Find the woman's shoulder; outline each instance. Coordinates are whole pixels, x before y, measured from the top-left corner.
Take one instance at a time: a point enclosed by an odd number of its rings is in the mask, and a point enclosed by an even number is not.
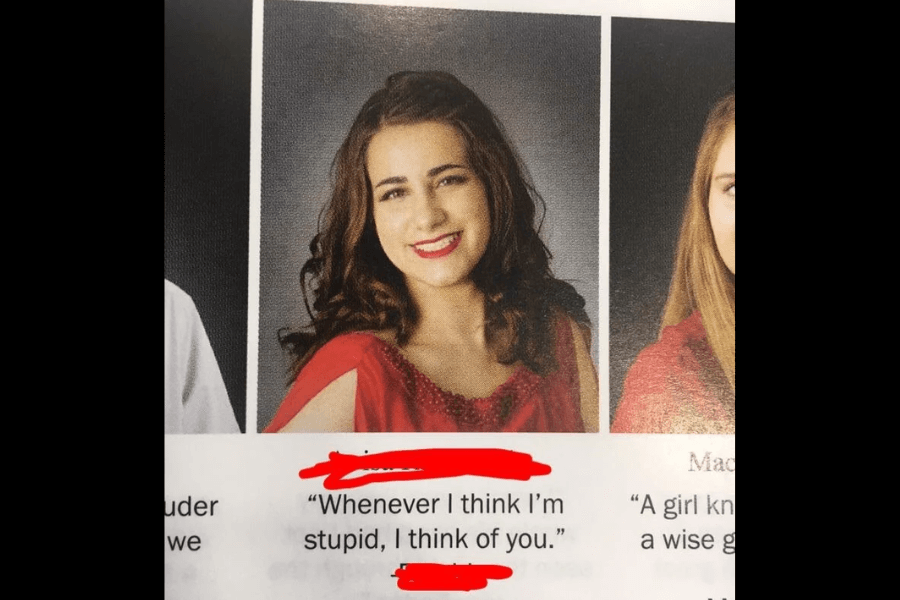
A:
[[[383,344],[388,343],[386,338],[381,334],[375,332],[363,331],[355,331],[338,335],[326,342],[316,353],[317,356],[321,353],[328,354],[343,355],[349,351],[351,357],[358,351],[368,351]]]
[[[578,391],[576,400],[584,431],[591,432],[599,432],[599,395],[597,374],[591,355],[591,329],[589,323],[581,322],[566,312],[561,310],[554,317],[557,338],[556,349],[557,362],[563,371],[569,371],[572,382],[571,386]]]
[[[706,333],[702,321],[701,315],[699,311],[694,311],[693,313],[675,325],[671,325],[663,328],[659,341],[650,347],[656,346],[660,348],[681,348],[688,345],[693,342],[706,340]]]
[[[390,344],[389,338],[376,332],[361,331],[344,333],[334,337],[320,347],[303,367],[298,375],[298,379],[310,372],[319,373],[332,373],[341,374],[354,369],[367,368],[380,363],[379,357],[384,354],[383,349]]]
[[[385,368],[383,347],[386,343],[382,338],[370,332],[349,332],[334,337],[321,346],[306,363],[299,372],[266,432],[280,431],[308,406],[315,404],[314,399],[325,400],[324,404],[334,406],[336,396],[346,400],[351,396],[355,398],[361,390],[364,397],[373,397],[391,386],[391,375]],[[333,416],[325,409],[321,413],[314,411],[313,426],[318,427]],[[352,415],[354,402],[348,400],[346,404]]]
[[[675,427],[674,423],[679,419],[697,424],[716,411],[712,409],[717,405],[714,390],[709,387],[705,371],[715,368],[706,339],[706,333],[699,313],[695,312],[679,323],[664,328],[658,341],[643,349],[629,370],[623,388],[623,392],[612,431],[617,432],[679,432],[682,428]]]
[[[699,312],[695,312],[677,324],[664,327],[658,340],[645,347],[638,355],[633,366],[632,371],[643,368],[656,370],[665,365],[677,366],[683,364],[685,358],[693,353],[697,345],[706,342],[706,333],[703,327]]]
[[[688,366],[685,361],[693,354],[696,344],[705,342],[706,335],[698,311],[694,313],[677,324],[663,328],[659,339],[642,350],[629,371],[627,380],[646,382],[651,387],[657,387],[663,385],[666,379],[672,375],[673,370],[678,370]]]
[[[318,377],[338,376],[353,370],[359,370],[362,374],[369,373],[381,375],[392,362],[393,352],[392,336],[388,333],[373,331],[353,331],[336,336],[329,340],[318,349],[300,371],[298,380],[313,372]]]

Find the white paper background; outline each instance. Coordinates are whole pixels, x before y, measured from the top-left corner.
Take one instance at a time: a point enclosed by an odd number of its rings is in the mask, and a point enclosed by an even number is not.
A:
[[[493,435],[308,434],[304,435],[167,436],[166,441],[166,500],[219,499],[215,516],[166,518],[166,535],[200,535],[203,544],[198,552],[166,552],[166,597],[187,599],[306,598],[416,598],[422,594],[400,591],[391,575],[401,562],[500,564],[513,569],[510,579],[491,581],[485,590],[469,592],[476,598],[659,599],[734,598],[734,556],[722,553],[722,536],[735,530],[734,516],[705,516],[705,495],[734,500],[734,473],[690,471],[690,454],[734,457],[734,436],[590,435],[519,434]],[[552,473],[523,482],[465,477],[443,480],[383,483],[326,493],[321,478],[300,480],[299,470],[327,460],[329,449],[354,454],[421,447],[499,447],[529,453],[536,461],[551,465]],[[438,497],[438,515],[322,515],[318,502],[308,502],[310,494],[343,492],[354,497]],[[523,513],[529,492],[564,500],[563,514],[463,515],[456,500],[453,515],[446,515],[446,493],[520,497]],[[358,532],[361,527],[365,533],[381,528],[386,551],[304,550],[304,535],[319,532]],[[393,527],[468,531],[468,549],[408,550],[403,536],[400,550],[393,550]],[[496,527],[504,532],[546,532],[553,549],[476,549],[475,534]],[[666,550],[659,534],[683,531],[712,533],[717,541],[713,550]],[[701,514],[664,519],[662,500],[698,494]],[[633,494],[653,496],[657,513],[640,515],[641,503],[629,500]],[[654,533],[658,547],[652,551],[641,549],[641,533]],[[457,598],[461,592],[429,592],[428,598]]]

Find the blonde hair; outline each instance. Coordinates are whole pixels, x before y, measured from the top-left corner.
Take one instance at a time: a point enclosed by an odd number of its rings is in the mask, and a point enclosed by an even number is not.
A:
[[[734,276],[725,265],[718,251],[710,224],[708,203],[713,169],[722,143],[735,126],[735,97],[733,92],[717,103],[708,116],[704,132],[698,148],[696,162],[681,228],[672,282],[664,310],[660,335],[665,327],[678,324],[698,309],[712,351],[722,368],[733,390],[735,386],[735,289]]]

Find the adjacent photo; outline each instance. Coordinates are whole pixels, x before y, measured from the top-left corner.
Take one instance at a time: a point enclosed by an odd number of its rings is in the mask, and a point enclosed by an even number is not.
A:
[[[664,433],[735,434],[735,157],[734,24],[614,18],[611,23],[610,178],[610,425],[611,433]]]
[[[245,432],[247,397],[248,242],[250,198],[250,28],[239,25],[250,20],[251,4],[229,1],[217,7],[227,16],[213,25],[208,21],[210,6],[167,1],[165,10],[164,83],[164,332],[164,425],[166,434],[228,434]]]
[[[264,4],[259,312],[258,429],[264,432],[598,432],[597,330],[599,312],[599,241],[600,17],[295,2],[268,1]]]

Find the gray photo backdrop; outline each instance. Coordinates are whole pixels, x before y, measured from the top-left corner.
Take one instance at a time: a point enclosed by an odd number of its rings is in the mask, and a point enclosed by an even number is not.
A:
[[[394,72],[402,70],[441,70],[450,72],[475,91],[496,114],[529,169],[535,186],[548,206],[542,234],[554,257],[551,265],[557,277],[570,281],[587,301],[586,309],[595,327],[598,321],[599,167],[600,17],[596,17],[272,1],[264,4],[259,321],[258,430],[267,426],[285,395],[289,360],[277,341],[278,328],[306,324],[298,272],[309,255],[308,245],[315,233],[320,211],[329,194],[329,170],[333,157],[365,100]],[[596,333],[591,354],[597,357]]]

